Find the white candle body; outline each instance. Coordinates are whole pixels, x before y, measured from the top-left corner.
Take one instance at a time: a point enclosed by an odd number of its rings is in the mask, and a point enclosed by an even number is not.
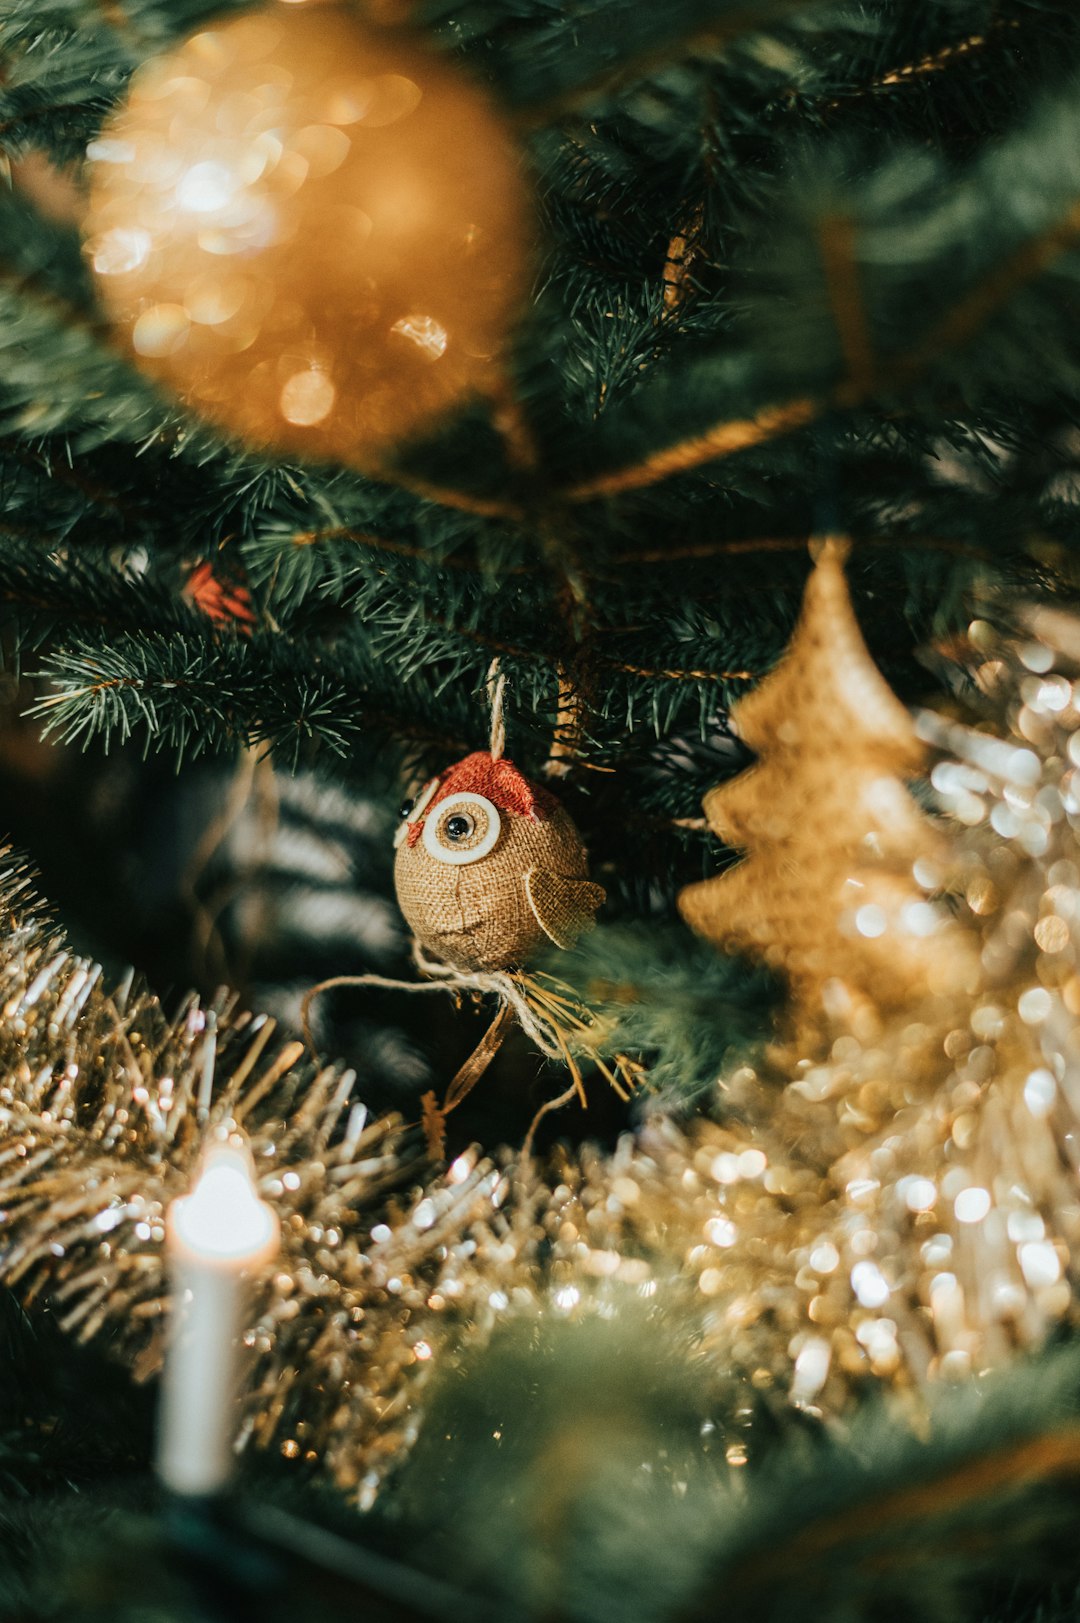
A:
[[[275,1256],[279,1238],[278,1220],[273,1210],[258,1198],[247,1154],[231,1145],[216,1145],[209,1150],[191,1194],[175,1201],[167,1214],[167,1252],[173,1296],[173,1319],[164,1368],[158,1452],[158,1473],[165,1486],[177,1494],[206,1496],[222,1491],[232,1473],[243,1309],[247,1297],[245,1275]]]
[[[170,1256],[175,1320],[168,1345],[159,1419],[158,1474],[167,1489],[182,1495],[211,1495],[224,1489],[232,1472],[241,1325],[244,1290],[236,1271],[191,1254],[183,1245],[173,1243]]]

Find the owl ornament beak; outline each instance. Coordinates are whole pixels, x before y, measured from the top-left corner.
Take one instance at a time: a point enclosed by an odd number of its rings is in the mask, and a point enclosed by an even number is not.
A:
[[[436,777],[426,782],[415,798],[401,806],[401,821],[395,833],[394,846],[398,849],[404,842],[413,847],[422,834],[425,810],[438,788],[440,780]]]

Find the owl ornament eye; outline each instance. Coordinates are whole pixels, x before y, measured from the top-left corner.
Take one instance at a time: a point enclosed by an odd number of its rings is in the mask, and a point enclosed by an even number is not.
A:
[[[451,795],[441,801],[424,823],[423,842],[425,849],[439,862],[451,865],[466,865],[479,861],[493,850],[498,841],[502,826],[499,812],[489,800],[478,794],[464,792]]]

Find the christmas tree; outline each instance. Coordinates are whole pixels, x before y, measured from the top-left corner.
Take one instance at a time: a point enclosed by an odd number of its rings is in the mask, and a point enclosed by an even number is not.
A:
[[[0,1613],[17,1618],[323,1616],[615,1619],[1066,1619],[1077,1607],[1080,1019],[1080,623],[1075,614],[1080,15],[1064,0],[677,0],[268,2],[4,0],[0,18],[0,1198]]]
[[[929,907],[917,873],[932,874],[943,843],[906,789],[902,777],[916,774],[926,759],[911,718],[868,660],[847,596],[839,549],[830,541],[808,585],[803,615],[782,662],[731,714],[741,738],[760,758],[756,768],[710,791],[704,803],[711,832],[734,849],[762,842],[765,862],[749,861],[683,892],[681,907],[691,925],[720,942],[757,952],[786,975],[793,993],[820,1005],[821,989],[829,984],[870,995],[880,1005],[907,1004],[965,974],[965,940]],[[820,912],[807,912],[807,897],[819,897]],[[805,750],[810,737],[817,739],[818,751]]]

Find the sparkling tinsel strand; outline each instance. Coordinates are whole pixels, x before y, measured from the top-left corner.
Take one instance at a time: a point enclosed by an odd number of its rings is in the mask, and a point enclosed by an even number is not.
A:
[[[190,999],[173,1021],[144,990],[106,990],[100,967],[74,956],[33,909],[26,875],[7,853],[0,879],[0,910],[9,925],[0,949],[0,1278],[27,1299],[47,1297],[70,1332],[85,1341],[108,1328],[110,1344],[143,1380],[160,1368],[169,1303],[163,1261],[164,1216],[170,1201],[187,1190],[206,1142],[236,1129],[250,1142],[262,1196],[277,1205],[282,1221],[282,1254],[256,1283],[246,1339],[255,1352],[255,1379],[246,1399],[241,1439],[279,1446],[287,1456],[324,1460],[338,1481],[367,1498],[414,1426],[408,1392],[426,1375],[431,1349],[411,1327],[474,1207],[491,1193],[493,1173],[466,1157],[425,1190],[423,1143],[394,1116],[368,1122],[352,1094],[354,1073],[304,1063],[302,1044],[277,1040],[271,1020],[239,1011],[227,995],[207,1010]]]

